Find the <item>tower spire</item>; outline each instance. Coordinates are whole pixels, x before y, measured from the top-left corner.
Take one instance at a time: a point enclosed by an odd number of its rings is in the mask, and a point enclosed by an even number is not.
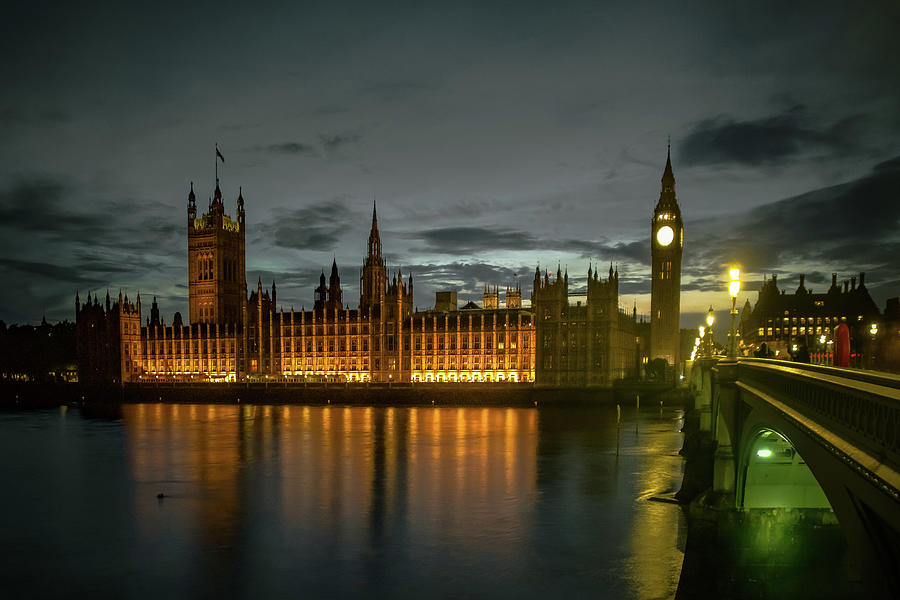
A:
[[[662,180],[664,183],[668,180],[671,180],[674,185],[674,176],[672,168],[671,161],[670,142],[667,145],[667,159]]]
[[[368,244],[368,254],[371,256],[380,256],[381,252],[380,241],[380,237],[377,224],[377,208],[374,197],[373,200],[373,207],[372,224]]]
[[[674,200],[675,182],[671,161],[671,147],[670,140],[667,144],[667,160],[661,180],[661,201],[663,200],[663,196],[667,196],[666,200]]]

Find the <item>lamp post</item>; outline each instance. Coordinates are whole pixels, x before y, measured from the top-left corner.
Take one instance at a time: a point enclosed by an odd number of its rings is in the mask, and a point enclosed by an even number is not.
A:
[[[701,325],[698,328],[699,336],[698,340],[699,344],[698,343],[698,350],[702,356],[705,352],[704,348],[700,344],[705,344],[705,334],[706,330],[705,326]]]
[[[714,340],[713,338],[712,327],[715,321],[714,311],[711,305],[708,312],[706,317],[707,329],[707,335],[710,338],[707,341],[707,355],[711,357],[713,353],[714,348],[713,347]]]
[[[868,351],[865,356],[866,360],[864,368],[873,369],[876,347],[875,343],[878,332],[878,323],[872,322],[870,326],[869,333],[871,337]]]
[[[737,267],[730,269],[730,282],[728,287],[729,293],[732,298],[732,308],[730,313],[731,317],[731,336],[728,356],[731,358],[736,358],[736,342],[735,319],[737,314],[736,303],[736,298],[740,290],[740,271]]]

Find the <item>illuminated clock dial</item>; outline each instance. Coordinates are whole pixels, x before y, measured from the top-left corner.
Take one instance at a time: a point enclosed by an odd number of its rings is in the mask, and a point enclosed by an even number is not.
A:
[[[656,236],[658,243],[662,246],[668,246],[674,239],[674,231],[670,226],[666,225],[658,229]]]

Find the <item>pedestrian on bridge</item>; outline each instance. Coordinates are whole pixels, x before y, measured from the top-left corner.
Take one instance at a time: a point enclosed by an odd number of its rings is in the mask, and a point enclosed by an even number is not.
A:
[[[846,322],[846,318],[842,318],[840,324],[834,329],[834,366],[848,368],[850,365],[850,341],[849,328]]]

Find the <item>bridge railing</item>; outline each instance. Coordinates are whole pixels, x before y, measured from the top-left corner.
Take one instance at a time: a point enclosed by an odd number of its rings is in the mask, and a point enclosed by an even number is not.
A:
[[[758,389],[797,411],[814,418],[835,433],[840,434],[871,455],[890,465],[896,470],[900,469],[900,377],[893,375],[765,359],[742,358],[739,362],[738,382]]]

